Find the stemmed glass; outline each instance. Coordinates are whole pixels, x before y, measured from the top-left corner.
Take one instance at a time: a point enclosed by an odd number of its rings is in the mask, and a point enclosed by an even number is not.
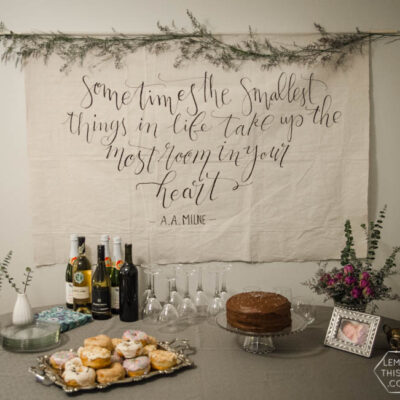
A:
[[[223,307],[219,292],[219,288],[220,284],[219,285],[220,277],[220,273],[217,269],[217,271],[215,271],[215,287],[214,296],[208,306],[207,312],[210,317],[216,316],[223,308],[221,307]]]
[[[151,267],[145,270],[145,273],[150,275],[151,288],[151,292],[149,297],[144,306],[143,313],[143,319],[151,323],[157,323],[162,307],[159,301],[156,296],[155,291],[155,276],[159,274],[160,270],[152,265]]]
[[[169,302],[177,309],[178,309],[179,305],[182,304],[183,300],[182,296],[179,293],[177,289],[176,280],[176,276],[177,266],[173,266],[173,276],[169,278],[170,282]]]
[[[168,289],[168,300],[164,305],[159,315],[159,322],[167,325],[175,322],[178,320],[179,316],[178,312],[173,303],[173,294],[172,296],[173,290],[173,284],[174,278],[167,277]]]
[[[141,300],[142,300],[141,304],[144,306],[147,302],[152,292],[151,285],[151,278],[149,273],[146,273],[146,270],[150,268],[149,267],[148,265],[142,265],[141,267],[143,268],[145,272],[146,282],[146,288],[143,293],[142,296]]]
[[[194,299],[194,303],[196,307],[197,311],[197,314],[202,317],[208,316],[207,315],[207,310],[209,302],[209,299],[203,289],[203,268],[199,266],[198,271],[198,280],[196,294]]]
[[[194,272],[193,268],[188,266],[184,267],[181,265],[179,265],[179,269],[185,274],[185,290],[183,299],[182,303],[178,307],[178,313],[180,318],[185,319],[189,321],[193,320],[196,315],[197,311],[195,305],[190,297],[189,288],[189,279],[190,275]]]

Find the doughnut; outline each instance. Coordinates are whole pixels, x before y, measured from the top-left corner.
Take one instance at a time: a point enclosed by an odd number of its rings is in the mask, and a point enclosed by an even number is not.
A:
[[[146,356],[142,356],[132,359],[126,359],[123,364],[123,366],[125,369],[128,375],[132,377],[140,376],[148,373],[149,372],[151,367],[149,358]]]
[[[124,339],[118,338],[112,338],[111,341],[112,341],[113,349],[115,349],[117,345],[123,341],[124,341]]]
[[[81,359],[77,357],[65,362],[65,369],[62,375],[64,382],[69,386],[78,387],[82,387],[93,386],[95,382],[96,374],[94,369],[84,366],[83,365]]]
[[[111,362],[113,363],[117,362],[121,364],[123,363],[123,358],[118,354],[116,350],[114,350],[111,355]]]
[[[148,344],[156,344],[157,342],[155,338],[146,334],[145,332],[138,330],[127,330],[123,333],[122,338],[125,340],[135,341],[139,341],[142,342],[143,346],[147,345]]]
[[[154,369],[161,370],[165,370],[170,368],[176,365],[177,361],[177,357],[175,353],[163,350],[155,350],[150,353],[150,357],[151,365]]]
[[[85,347],[90,346],[97,346],[106,348],[111,351],[115,348],[114,347],[111,338],[106,335],[102,334],[101,334],[94,337],[90,337],[85,339],[84,341],[84,345]]]
[[[104,368],[108,367],[111,363],[111,351],[103,347],[95,346],[87,346],[79,348],[78,353],[81,359],[84,366],[90,367],[96,369]]]
[[[143,347],[142,343],[139,341],[123,341],[116,346],[116,352],[122,357],[129,359],[129,358],[133,358],[141,354]]]
[[[151,352],[157,350],[157,346],[153,344],[149,344],[149,345],[144,346],[141,353],[142,355],[146,355],[149,356]]]
[[[49,360],[51,365],[56,369],[64,369],[64,366],[67,361],[78,356],[77,355],[76,353],[72,351],[60,351],[51,355],[50,359]]]
[[[125,370],[121,364],[117,362],[115,362],[108,368],[102,369],[98,369],[96,372],[96,378],[98,382],[104,384],[114,382],[124,378],[125,376]]]

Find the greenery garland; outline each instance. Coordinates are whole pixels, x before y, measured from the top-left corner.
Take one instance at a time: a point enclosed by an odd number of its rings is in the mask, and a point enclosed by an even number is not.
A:
[[[187,11],[192,27],[191,31],[176,27],[174,23],[169,26],[157,24],[160,33],[145,35],[127,35],[114,32],[112,35],[103,37],[70,35],[62,33],[39,33],[19,34],[7,30],[4,24],[0,22],[0,42],[3,46],[1,57],[2,62],[15,61],[16,65],[23,65],[31,58],[42,58],[45,63],[52,54],[57,54],[64,62],[60,70],[65,70],[77,62],[82,64],[89,53],[94,54],[102,61],[113,60],[116,68],[120,68],[126,55],[136,52],[140,48],[147,47],[151,52],[159,53],[169,50],[173,45],[178,47],[179,53],[175,60],[174,66],[178,67],[189,60],[206,59],[212,64],[228,69],[237,70],[243,61],[259,61],[262,69],[267,69],[284,64],[299,64],[310,65],[331,63],[337,66],[342,65],[350,54],[362,53],[363,47],[369,43],[390,37],[395,41],[400,40],[400,32],[363,32],[357,29],[355,33],[328,33],[320,24],[314,24],[317,31],[321,36],[315,41],[303,46],[294,43],[290,45],[276,45],[266,38],[258,38],[250,28],[248,39],[234,44],[227,44],[197,20],[191,12]]]

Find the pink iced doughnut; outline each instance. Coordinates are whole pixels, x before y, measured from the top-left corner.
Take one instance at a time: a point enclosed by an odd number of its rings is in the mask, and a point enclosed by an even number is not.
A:
[[[76,353],[72,351],[60,351],[51,355],[50,360],[49,360],[51,365],[56,369],[64,369],[64,367],[65,363],[73,358],[77,357]]]
[[[122,338],[125,340],[136,341],[140,341],[143,345],[144,346],[148,344],[155,344],[156,342],[155,338],[152,337],[148,335],[144,332],[139,330],[127,330],[123,333]]]
[[[128,375],[132,377],[139,376],[146,374],[149,372],[151,367],[149,358],[146,356],[142,356],[132,359],[127,359],[123,362],[123,366],[125,369]]]

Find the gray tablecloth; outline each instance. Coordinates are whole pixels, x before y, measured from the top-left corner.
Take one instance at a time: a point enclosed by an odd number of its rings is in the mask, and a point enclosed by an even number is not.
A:
[[[107,321],[96,321],[62,334],[62,344],[59,349],[78,348],[82,343],[84,338],[103,333],[113,337],[119,337],[125,329],[132,328],[142,329],[160,340],[169,340],[175,337],[189,339],[191,345],[196,348],[196,353],[189,357],[195,362],[195,368],[184,370],[170,376],[163,376],[140,383],[114,387],[102,392],[98,391],[86,392],[77,396],[81,398],[156,400],[171,399],[178,400],[219,399],[245,400],[270,399],[374,399],[392,398],[396,395],[388,394],[375,376],[373,370],[388,348],[385,336],[380,326],[373,354],[370,359],[327,347],[323,343],[332,310],[327,307],[317,307],[317,321],[301,333],[275,339],[276,351],[266,356],[257,355],[245,352],[238,345],[235,335],[207,321],[190,327],[176,334],[161,333],[157,326],[144,324],[140,321],[133,323],[122,323],[117,316]],[[54,385],[46,387],[35,381],[34,376],[27,372],[30,365],[36,365],[36,356],[50,352],[32,354],[28,353],[13,353],[0,349],[0,398],[9,400],[30,399],[65,399],[69,396]],[[393,326],[400,326],[399,322],[382,319]],[[4,325],[10,316],[1,316],[0,321]]]

